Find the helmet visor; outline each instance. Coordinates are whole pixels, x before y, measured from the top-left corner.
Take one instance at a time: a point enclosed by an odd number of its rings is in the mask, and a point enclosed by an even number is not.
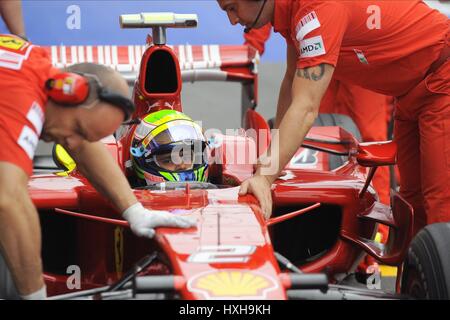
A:
[[[162,146],[184,141],[200,141],[204,142],[205,140],[199,125],[191,121],[183,120],[176,120],[160,126],[151,131],[142,141],[142,145],[149,154],[164,153],[168,151],[168,150]]]
[[[153,157],[153,159],[157,166],[168,171],[176,171],[193,170],[195,161],[194,156],[194,150],[189,148],[190,149],[182,148],[184,149],[173,148],[171,152],[155,154]]]

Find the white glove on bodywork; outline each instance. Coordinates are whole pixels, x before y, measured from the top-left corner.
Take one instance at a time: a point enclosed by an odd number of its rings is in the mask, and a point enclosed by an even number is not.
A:
[[[196,220],[192,217],[183,217],[174,215],[166,211],[149,210],[144,208],[142,204],[138,202],[124,211],[122,215],[124,219],[128,221],[131,229],[136,236],[142,237],[153,238],[155,234],[154,228],[161,227],[167,227],[188,228],[196,226]]]

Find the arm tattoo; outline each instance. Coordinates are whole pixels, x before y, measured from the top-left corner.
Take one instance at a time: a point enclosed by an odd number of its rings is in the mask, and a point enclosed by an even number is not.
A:
[[[321,64],[318,66],[301,69],[297,69],[297,76],[308,80],[319,81],[322,79],[325,73],[325,64]]]

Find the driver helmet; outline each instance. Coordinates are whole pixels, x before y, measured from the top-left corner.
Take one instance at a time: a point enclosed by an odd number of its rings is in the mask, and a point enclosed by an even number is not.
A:
[[[201,127],[185,114],[174,110],[161,110],[146,116],[137,127],[134,133],[130,149],[132,165],[138,179],[144,181],[149,185],[156,183],[168,181],[177,182],[189,181],[206,182],[208,177],[208,163],[207,158],[204,154],[207,144],[204,136]]]

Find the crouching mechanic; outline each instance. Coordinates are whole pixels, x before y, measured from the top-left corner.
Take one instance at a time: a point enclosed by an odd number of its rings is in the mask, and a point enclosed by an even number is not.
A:
[[[161,110],[146,116],[135,130],[130,150],[133,170],[134,174],[131,183],[134,186],[146,186],[165,181],[178,182],[189,181],[206,182],[208,178],[208,168],[207,143],[203,134],[200,126],[189,117],[182,113],[172,110]]]
[[[157,226],[191,227],[195,222],[186,218],[173,216],[166,212],[147,210],[138,202],[125,177],[99,139],[112,134],[134,111],[134,104],[127,98],[128,86],[118,73],[106,67],[87,63],[73,66],[63,71],[52,68],[48,54],[41,48],[33,45],[16,36],[4,35],[0,37],[0,49],[5,53],[0,63],[0,135],[1,139],[0,162],[0,298],[42,299],[46,297],[46,288],[43,280],[41,256],[41,238],[38,213],[31,200],[27,188],[28,179],[32,172],[32,161],[39,137],[46,141],[54,141],[64,146],[76,161],[80,171],[100,193],[109,199],[130,225],[132,231],[140,236],[152,237]]]

